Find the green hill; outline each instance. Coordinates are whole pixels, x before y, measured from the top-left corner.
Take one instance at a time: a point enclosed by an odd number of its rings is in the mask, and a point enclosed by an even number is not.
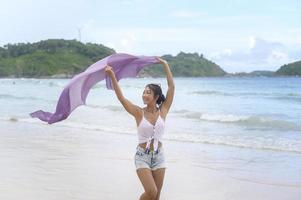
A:
[[[291,76],[301,76],[301,61],[296,61],[298,62],[294,62],[292,63],[286,64],[282,66],[276,71],[276,75]]]
[[[199,55],[196,53],[184,53],[182,52],[175,56],[170,55],[166,55],[160,56],[168,62],[170,66],[174,76],[191,77],[216,76],[223,76],[227,73],[216,64],[204,58],[203,55]],[[148,68],[144,68],[141,73],[143,74],[147,74],[151,76],[163,76],[165,75],[162,66],[155,66]]]
[[[51,40],[42,41],[31,44],[27,43],[11,44],[5,45],[4,48],[0,48],[0,76],[31,77],[51,76],[57,74],[75,74],[83,71],[86,67],[100,59],[116,52],[114,50],[104,46],[90,43],[84,44],[74,40],[69,40],[49,39]]]
[[[32,44],[28,43],[8,44],[3,47],[0,47],[0,77],[52,77],[60,75],[69,77],[85,70],[91,64],[115,52],[116,51],[100,44],[94,44],[90,43],[84,44],[75,40],[50,39],[38,42]],[[202,55],[185,53],[181,52],[176,56],[167,55],[161,56],[168,61],[172,69],[174,76],[191,76],[195,77],[200,76],[222,76],[227,73],[214,63],[204,58]],[[140,76],[165,76],[162,65],[158,65],[149,68],[145,68],[141,71]]]

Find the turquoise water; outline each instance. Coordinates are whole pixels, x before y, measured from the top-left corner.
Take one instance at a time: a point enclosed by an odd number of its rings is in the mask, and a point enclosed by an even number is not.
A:
[[[301,78],[267,78],[261,77],[259,78],[175,78],[176,91],[174,101],[167,119],[167,133],[164,138],[171,140],[222,145],[244,148],[301,153]],[[15,119],[32,123],[44,123],[38,120],[30,118],[29,113],[40,109],[51,112],[55,109],[57,100],[64,86],[68,83],[69,79],[0,79],[0,103],[1,107],[0,120],[11,120]],[[57,125],[76,127],[86,129],[102,130],[130,134],[136,134],[135,121],[121,106],[112,90],[107,90],[103,81],[90,90],[86,106],[81,106],[72,113],[67,120],[57,123]],[[126,98],[140,106],[144,106],[141,97],[145,85],[151,82],[160,83],[165,94],[167,89],[166,80],[162,78],[141,78],[139,79],[124,79],[120,81],[120,85]]]

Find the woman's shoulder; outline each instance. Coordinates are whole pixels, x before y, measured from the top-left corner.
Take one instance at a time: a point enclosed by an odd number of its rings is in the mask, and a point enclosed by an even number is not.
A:
[[[142,107],[138,106],[140,112],[138,112],[142,115],[143,115],[144,109],[144,107]]]

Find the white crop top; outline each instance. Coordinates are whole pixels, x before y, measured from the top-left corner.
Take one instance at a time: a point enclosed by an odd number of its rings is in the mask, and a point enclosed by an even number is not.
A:
[[[154,147],[154,151],[156,151],[158,148],[158,143],[162,141],[162,136],[164,133],[165,122],[164,121],[161,117],[159,108],[159,115],[156,121],[155,125],[151,124],[144,116],[144,112],[142,108],[143,115],[142,119],[140,123],[137,128],[138,132],[138,136],[139,144],[147,142],[146,148],[150,149],[150,144],[153,138],[154,140],[154,144],[153,142]]]

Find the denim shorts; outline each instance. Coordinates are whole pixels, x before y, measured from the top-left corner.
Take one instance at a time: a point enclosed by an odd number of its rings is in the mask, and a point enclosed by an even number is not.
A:
[[[153,170],[155,170],[161,168],[166,168],[165,160],[164,151],[162,146],[158,148],[157,152],[151,151],[148,153],[146,152],[144,148],[143,148],[138,145],[136,148],[135,161],[136,170],[138,170],[140,168],[147,168]]]

